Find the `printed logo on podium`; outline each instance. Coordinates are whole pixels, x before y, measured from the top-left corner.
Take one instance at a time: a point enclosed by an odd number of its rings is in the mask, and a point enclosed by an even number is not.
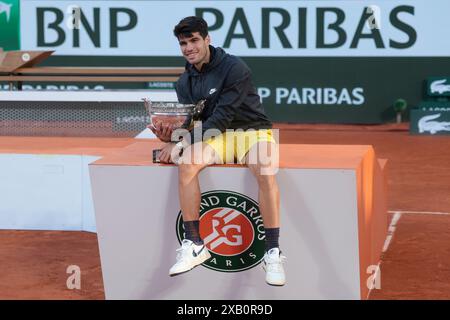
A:
[[[237,272],[246,270],[252,268],[260,263],[264,254],[264,239],[265,239],[263,222],[260,213],[258,203],[254,200],[242,194],[231,191],[220,190],[204,192],[201,197],[200,214],[200,234],[212,257],[202,265],[208,268],[218,271],[225,272]],[[180,243],[185,237],[182,216],[180,210],[177,220],[177,236]]]

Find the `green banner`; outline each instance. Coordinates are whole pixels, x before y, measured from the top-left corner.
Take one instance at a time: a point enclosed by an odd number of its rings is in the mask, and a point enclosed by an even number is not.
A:
[[[252,71],[254,83],[261,97],[265,109],[272,121],[299,123],[322,123],[371,124],[395,122],[396,114],[392,104],[399,98],[407,101],[408,109],[417,107],[427,94],[424,85],[431,74],[439,74],[441,70],[450,70],[450,59],[433,57],[362,57],[358,58],[326,57],[242,57]],[[52,56],[41,65],[54,66],[66,66],[177,67],[184,66],[184,59],[180,57],[108,57]],[[41,83],[24,83],[24,90],[31,86],[35,90],[51,89],[56,90],[69,90],[138,89],[161,90],[163,86],[170,86],[172,83],[155,83],[151,84],[147,83],[104,83],[70,84],[56,83],[51,86],[46,86]],[[409,121],[409,111],[402,117],[404,121]],[[7,90],[7,84],[3,84],[3,89]]]
[[[433,135],[450,135],[450,102],[422,102],[418,108],[410,110],[410,134]]]
[[[20,50],[20,0],[0,0],[0,46],[4,51],[15,50]]]

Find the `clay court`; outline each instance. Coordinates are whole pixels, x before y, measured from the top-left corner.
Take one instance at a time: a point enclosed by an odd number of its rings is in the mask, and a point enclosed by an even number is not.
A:
[[[450,299],[450,190],[450,140],[444,136],[415,136],[408,133],[408,124],[393,124],[368,126],[336,125],[298,125],[276,124],[280,130],[280,141],[285,144],[348,144],[373,145],[378,158],[388,159],[387,167],[388,185],[388,204],[390,223],[388,235],[381,263],[381,289],[373,289],[369,299]],[[0,263],[2,270],[0,277],[0,299],[104,299],[104,293],[97,238],[95,233],[83,232],[41,231],[24,231],[2,230],[0,234]],[[86,151],[102,145],[102,155],[131,143],[134,139],[122,138],[83,138],[3,137],[0,141],[1,152],[18,153],[24,150],[36,150],[52,139],[59,152],[69,152],[77,148]],[[81,289],[68,290],[66,284],[68,276],[66,270],[69,265],[78,265],[81,270]]]

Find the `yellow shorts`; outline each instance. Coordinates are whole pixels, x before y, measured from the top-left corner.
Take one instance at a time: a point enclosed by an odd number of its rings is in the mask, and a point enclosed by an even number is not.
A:
[[[204,141],[214,149],[221,159],[223,163],[234,163],[236,159],[238,163],[242,163],[249,150],[257,143],[264,141],[276,143],[275,139],[273,137],[271,129],[260,129],[258,130],[249,130],[245,131],[241,130],[231,131],[227,131],[218,136],[209,139]]]

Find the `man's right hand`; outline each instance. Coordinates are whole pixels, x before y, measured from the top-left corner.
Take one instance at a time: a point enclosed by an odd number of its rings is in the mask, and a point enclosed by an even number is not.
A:
[[[151,124],[147,126],[158,138],[159,139],[164,142],[170,142],[173,129],[172,125],[170,124],[166,124],[159,122],[156,127]]]

